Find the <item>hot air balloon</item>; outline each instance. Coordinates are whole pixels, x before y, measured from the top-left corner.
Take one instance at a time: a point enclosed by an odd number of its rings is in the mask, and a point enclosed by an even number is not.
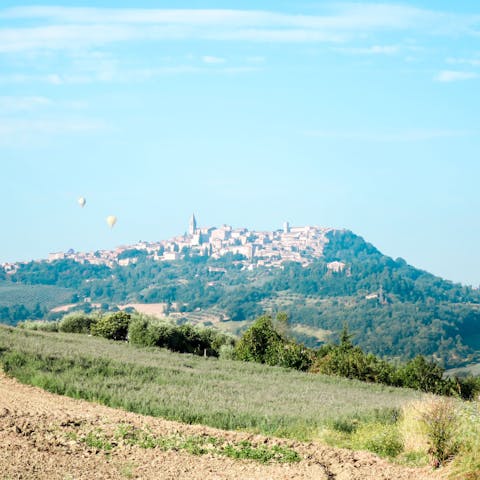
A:
[[[78,203],[82,208],[84,207],[86,203],[86,199],[82,196],[78,198]]]
[[[113,228],[117,221],[117,217],[112,215],[111,215],[106,218],[106,221],[110,228]]]

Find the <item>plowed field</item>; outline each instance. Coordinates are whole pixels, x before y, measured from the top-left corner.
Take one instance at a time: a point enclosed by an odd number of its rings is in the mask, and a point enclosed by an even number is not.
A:
[[[23,385],[0,372],[0,479],[74,480],[83,479],[197,479],[201,480],[216,479],[290,479],[341,480],[360,479],[383,480],[439,479],[439,473],[426,469],[410,469],[392,465],[369,453],[336,449],[313,443],[304,443],[253,435],[247,433],[224,431],[202,426],[194,426],[126,412],[96,404],[55,395],[34,387]],[[299,463],[273,463],[263,464],[253,460],[238,460],[210,453],[196,455],[177,449],[148,448],[116,441],[115,433],[119,427],[147,431],[159,438],[177,436],[185,438],[195,437],[218,438],[226,442],[248,441],[254,446],[286,446],[298,452],[302,459]],[[86,441],[100,431],[102,438],[109,439],[109,450]]]

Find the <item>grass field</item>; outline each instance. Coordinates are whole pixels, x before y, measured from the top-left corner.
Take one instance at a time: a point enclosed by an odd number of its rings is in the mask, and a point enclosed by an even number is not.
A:
[[[247,363],[171,353],[165,350],[137,348],[127,344],[84,335],[50,333],[0,327],[0,351],[5,370],[23,382],[39,386],[53,392],[94,401],[140,413],[191,423],[198,423],[226,429],[241,429],[302,439],[316,438],[322,427],[342,420],[355,418],[361,421],[385,420],[404,404],[422,396],[419,392],[337,378],[310,374],[252,363]]]
[[[55,286],[45,285],[29,285],[0,282],[0,305],[9,307],[16,304],[22,304],[29,308],[34,308],[37,303],[50,309],[50,308],[69,302],[75,290]]]
[[[457,480],[480,480],[480,403],[425,395],[414,391],[266,366],[261,364],[217,359],[174,353],[156,348],[138,348],[123,342],[115,342],[85,335],[53,333],[0,326],[0,363],[6,373],[25,383],[41,387],[52,392],[93,401],[134,412],[190,423],[196,423],[231,430],[241,430],[302,440],[316,440],[357,450],[368,450],[410,465],[425,465],[429,462],[449,463],[450,478]],[[171,448],[190,448],[191,442],[180,441]],[[278,452],[265,452],[260,455],[267,457]],[[203,449],[206,445],[194,443],[194,447]],[[245,455],[241,449],[231,454]]]

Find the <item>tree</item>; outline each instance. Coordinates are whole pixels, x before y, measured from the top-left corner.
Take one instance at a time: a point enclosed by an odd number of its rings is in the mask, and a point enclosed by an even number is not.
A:
[[[342,332],[341,333],[340,338],[340,342],[339,346],[342,351],[348,351],[353,349],[354,347],[352,340],[354,335],[349,333],[349,332],[347,323],[344,323]]]
[[[429,362],[424,357],[419,355],[407,363],[404,367],[399,370],[399,375],[404,386],[427,392],[438,393],[450,393],[445,391],[448,381],[443,380],[444,369],[433,362]]]
[[[108,339],[117,340],[127,340],[128,328],[131,316],[125,312],[122,311],[102,316],[96,323],[91,325],[91,333],[97,336],[101,336]]]
[[[257,319],[254,323],[244,334],[238,343],[236,349],[236,355],[238,359],[246,361],[254,361],[262,363],[265,363],[267,351],[270,348],[274,348],[276,343],[282,342],[282,336],[274,329],[271,315],[263,315]]]

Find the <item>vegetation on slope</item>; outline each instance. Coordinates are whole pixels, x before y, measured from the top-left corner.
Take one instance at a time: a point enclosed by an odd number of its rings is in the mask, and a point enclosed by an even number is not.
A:
[[[108,341],[99,337],[60,333],[54,334],[46,332],[0,327],[0,340],[1,362],[5,371],[23,382],[36,385],[53,392],[94,401],[140,413],[191,423],[199,423],[226,429],[247,429],[264,433],[307,439],[314,438],[320,428],[340,419],[356,419],[363,422],[394,417],[393,409],[397,409],[406,402],[420,398],[421,394],[417,392],[320,375],[314,375],[278,367],[271,367],[253,362],[242,362],[175,353],[156,348],[141,348],[122,342]]]
[[[233,320],[252,320],[266,311],[286,310],[293,323],[329,331],[339,331],[345,322],[349,324],[359,345],[366,351],[389,358],[411,359],[420,354],[432,358],[446,366],[457,366],[475,361],[480,356],[480,295],[479,291],[447,281],[408,265],[404,260],[386,257],[361,238],[348,231],[330,232],[323,259],[314,259],[307,268],[295,263],[285,263],[283,269],[256,268],[252,271],[243,269],[237,257],[231,255],[217,260],[204,257],[187,256],[184,260],[173,262],[155,262],[140,252],[131,252],[139,261],[126,267],[115,266],[111,268],[77,263],[69,260],[25,264],[3,284],[46,286],[51,285],[64,288],[75,288],[75,300],[89,299],[105,306],[131,302],[151,303],[164,302],[167,306],[167,312],[175,310],[188,316],[188,312],[213,308]],[[15,323],[21,318],[36,317],[30,314],[35,305],[26,305],[23,311],[0,310],[0,321]],[[343,271],[333,272],[327,266],[332,260],[346,263]],[[304,334],[297,337],[309,346],[319,346],[317,339]]]
[[[138,348],[124,342],[116,342],[97,337],[0,327],[0,362],[6,372],[23,382],[42,387],[53,392],[94,401],[136,412],[178,420],[189,423],[201,423],[226,429],[242,429],[298,439],[319,439],[333,445],[357,449],[365,449],[410,465],[424,465],[429,462],[434,466],[449,465],[450,477],[458,479],[478,479],[480,470],[480,406],[478,402],[462,402],[446,398],[427,397],[414,391],[301,372],[252,362],[236,362],[209,357],[176,354],[155,348]],[[258,451],[247,445],[211,445],[205,440],[153,438],[144,432],[121,431],[115,440],[165,448],[179,448],[199,454],[217,449],[223,455],[267,461],[274,458],[280,461],[295,461],[294,451]],[[91,432],[82,440],[98,448],[110,448],[110,439],[101,432]]]
[[[471,399],[480,391],[480,379],[472,377],[444,377],[444,369],[437,364],[427,360],[422,356],[418,356],[404,364],[397,365],[370,354],[365,353],[362,348],[352,343],[352,336],[345,325],[338,344],[331,343],[324,345],[318,349],[309,349],[288,336],[288,316],[282,311],[274,318],[268,315],[260,316],[238,341],[212,328],[200,328],[186,324],[178,326],[168,321],[142,315],[131,315],[125,312],[89,315],[80,313],[66,315],[60,322],[30,321],[19,325],[19,327],[35,330],[68,332],[73,333],[87,333],[113,340],[127,341],[134,345],[149,347],[163,347],[176,352],[219,357],[261,363],[315,373],[321,373],[398,387],[406,387],[431,393]]]

